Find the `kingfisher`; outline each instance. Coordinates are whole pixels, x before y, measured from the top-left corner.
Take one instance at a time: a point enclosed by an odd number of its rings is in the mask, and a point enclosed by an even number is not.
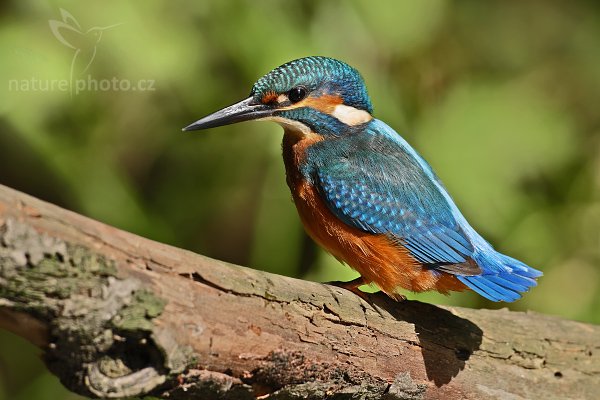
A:
[[[470,289],[489,300],[511,302],[537,284],[536,280],[542,273],[520,261],[497,251],[471,227],[430,165],[391,127],[374,117],[372,104],[363,79],[358,71],[344,62],[328,57],[312,56],[291,61],[272,70],[254,84],[248,98],[213,113],[187,126],[184,131],[206,129],[249,120],[274,121],[284,128],[282,148],[287,182],[302,223],[308,235],[329,253],[358,272],[360,277],[339,285],[360,295],[359,285],[374,284],[394,300],[404,299],[401,289],[417,292],[435,290],[443,294]]]

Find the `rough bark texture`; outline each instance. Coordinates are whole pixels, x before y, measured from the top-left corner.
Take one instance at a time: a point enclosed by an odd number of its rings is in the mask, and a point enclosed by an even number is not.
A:
[[[271,399],[447,399],[598,398],[600,391],[600,327],[532,313],[451,308],[410,301],[396,303],[381,295],[371,295],[369,304],[353,294],[335,287],[279,276],[220,262],[127,233],[0,186],[0,325],[24,337],[43,349],[47,366],[71,390],[87,396],[111,398],[148,395],[171,399],[250,399],[260,396]]]

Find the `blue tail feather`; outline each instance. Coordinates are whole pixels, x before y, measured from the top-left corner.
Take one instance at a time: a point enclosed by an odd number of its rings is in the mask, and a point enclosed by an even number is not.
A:
[[[488,275],[486,278],[496,284],[518,292],[523,292],[527,291],[531,284],[529,286],[521,284],[523,282],[515,282],[515,277],[510,281],[498,275]],[[521,278],[524,279],[530,279],[528,278]],[[533,284],[535,286],[535,280]]]
[[[500,301],[511,302],[520,298],[522,293],[526,292],[532,287],[538,285],[534,278],[541,276],[542,272],[530,267],[518,260],[491,250],[486,251],[476,251],[473,258],[482,269],[482,274],[475,276],[456,276],[460,281],[479,294],[493,301]]]

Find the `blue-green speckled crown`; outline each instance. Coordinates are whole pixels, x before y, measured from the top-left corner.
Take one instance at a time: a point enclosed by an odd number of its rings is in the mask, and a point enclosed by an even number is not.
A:
[[[254,85],[250,95],[260,100],[266,92],[284,93],[295,87],[300,85],[304,86],[310,91],[320,90],[329,94],[337,94],[341,96],[345,105],[365,110],[372,114],[372,105],[363,80],[359,72],[347,64],[338,60],[326,57],[312,56],[291,61],[276,68],[258,80]]]

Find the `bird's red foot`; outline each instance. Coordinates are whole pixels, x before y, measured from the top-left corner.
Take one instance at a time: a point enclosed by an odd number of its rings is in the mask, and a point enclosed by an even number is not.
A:
[[[399,293],[395,293],[391,296],[389,296],[395,300],[395,301],[400,302],[407,300],[407,297],[404,295]]]
[[[366,283],[362,276],[357,278],[347,282],[341,281],[335,281],[325,282],[325,284],[334,286],[342,288],[350,291],[360,297],[367,302],[369,302],[367,295],[369,295],[358,288]]]

